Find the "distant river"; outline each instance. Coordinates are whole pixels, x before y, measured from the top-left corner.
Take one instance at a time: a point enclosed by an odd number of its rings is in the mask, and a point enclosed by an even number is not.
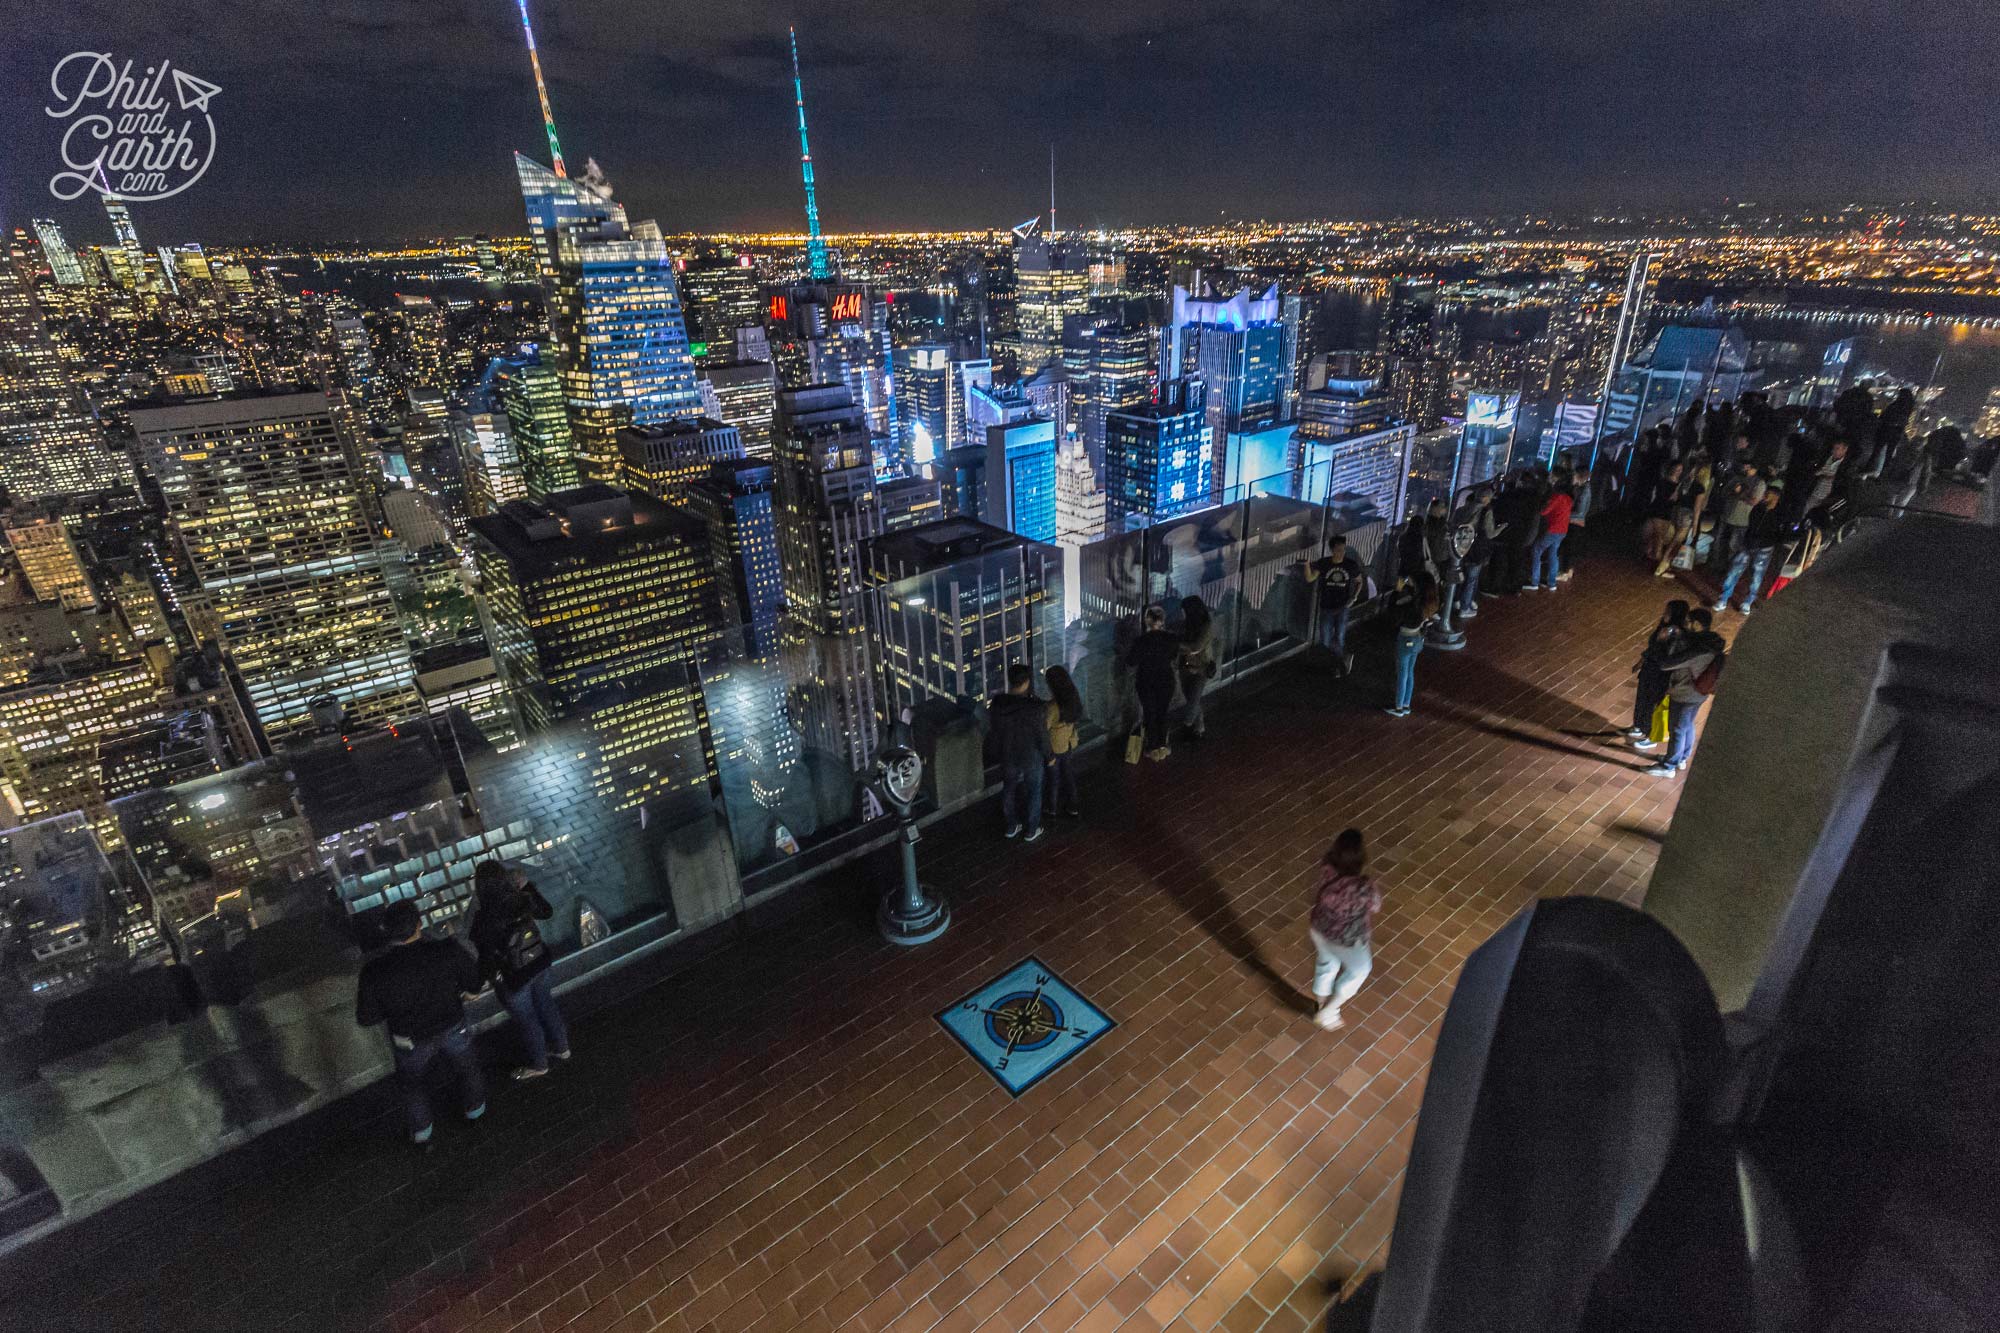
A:
[[[1920,384],[1932,379],[1945,388],[1938,405],[1943,412],[1966,425],[1977,415],[1989,391],[2000,384],[2000,323],[1970,314],[1959,320],[1948,314],[1926,322],[1901,322],[1879,308],[1825,313],[1803,311],[1725,312],[1754,341],[1760,343],[1770,375],[1780,377],[1816,368],[1829,346],[1844,338],[1858,338],[1856,361],[1862,372],[1883,372]],[[1322,346],[1334,349],[1375,348],[1386,303],[1361,294],[1330,292],[1322,304]],[[1838,290],[1814,294],[1820,309],[1847,306]],[[1496,319],[1466,330],[1475,337],[1506,331]],[[1651,320],[1649,334],[1687,308],[1677,306]],[[1873,292],[1857,295],[1857,301],[1879,306],[1882,296]],[[1926,307],[1913,301],[1910,314],[1923,315]]]

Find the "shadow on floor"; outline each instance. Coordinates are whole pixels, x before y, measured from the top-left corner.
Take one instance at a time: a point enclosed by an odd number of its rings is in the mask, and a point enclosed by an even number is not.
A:
[[[1237,914],[1227,890],[1202,859],[1190,851],[1172,829],[1145,811],[1140,811],[1122,825],[1118,837],[1122,851],[1174,900],[1175,904],[1226,951],[1262,979],[1280,1005],[1293,1012],[1310,1013],[1316,1009],[1302,991],[1277,972],[1266,959]]]

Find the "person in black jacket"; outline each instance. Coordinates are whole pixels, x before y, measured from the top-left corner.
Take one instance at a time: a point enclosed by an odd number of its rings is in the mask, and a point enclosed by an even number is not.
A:
[[[552,917],[552,907],[523,872],[494,859],[479,863],[475,870],[476,905],[470,932],[484,977],[492,979],[502,1001],[520,1033],[527,1062],[512,1073],[516,1080],[530,1079],[548,1073],[550,1056],[565,1061],[572,1055],[565,1022],[551,987],[552,953],[536,923]]]
[[[1623,733],[1635,749],[1643,751],[1653,749],[1658,743],[1651,738],[1652,718],[1667,693],[1668,683],[1667,674],[1660,664],[1679,649],[1681,638],[1685,634],[1690,605],[1686,600],[1676,599],[1668,602],[1633,669],[1637,677],[1632,725]]]
[[[994,696],[988,706],[992,736],[1003,773],[1003,815],[1007,822],[1005,837],[1012,838],[1026,832],[1025,842],[1036,841],[1041,835],[1043,773],[1054,755],[1048,728],[1046,704],[1033,693],[1033,670],[1023,662],[1008,666],[1008,692]]]
[[[1174,691],[1176,667],[1183,652],[1182,640],[1165,629],[1165,613],[1161,607],[1147,607],[1144,619],[1145,630],[1127,652],[1126,662],[1132,671],[1141,706],[1147,758],[1164,761],[1171,754],[1167,741],[1168,717]]]
[[[357,986],[356,1021],[362,1027],[385,1023],[393,1050],[396,1077],[404,1099],[411,1142],[424,1145],[433,1135],[433,1119],[425,1084],[426,1074],[441,1055],[454,1067],[466,1120],[477,1120],[486,1110],[485,1090],[464,1016],[463,997],[482,989],[479,970],[474,958],[455,942],[425,939],[420,914],[414,903],[403,899],[383,911],[382,926],[392,945],[362,967]]]
[[[1735,609],[1748,616],[1765,584],[1774,553],[1780,546],[1788,546],[1797,536],[1797,525],[1789,521],[1781,510],[1783,498],[1781,490],[1774,486],[1767,490],[1751,513],[1738,550],[1732,555],[1717,598],[1710,609],[1717,613],[1728,607],[1740,581],[1745,580],[1741,602]]]

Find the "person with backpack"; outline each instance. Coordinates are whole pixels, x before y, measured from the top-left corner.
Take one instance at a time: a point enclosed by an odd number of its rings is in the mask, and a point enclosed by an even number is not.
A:
[[[1702,705],[1717,688],[1726,660],[1726,643],[1712,631],[1712,612],[1698,606],[1687,613],[1687,628],[1678,646],[1661,658],[1659,665],[1666,675],[1669,712],[1669,750],[1664,758],[1644,771],[1650,776],[1667,777],[1682,771],[1689,763],[1694,745],[1694,728]]]
[[[1058,812],[1073,817],[1081,814],[1074,763],[1083,711],[1081,696],[1067,669],[1060,664],[1045,668],[1044,678],[1051,695],[1047,708],[1047,725],[1051,754],[1048,765],[1046,812],[1052,816]]]
[[[1324,1030],[1337,1030],[1345,1025],[1340,1008],[1356,994],[1372,969],[1372,920],[1382,906],[1381,886],[1368,875],[1363,834],[1352,828],[1342,831],[1322,860],[1315,884],[1308,933],[1316,955],[1312,993],[1318,1004],[1314,1022]]]
[[[1007,691],[993,696],[988,705],[990,728],[1003,776],[1002,813],[1006,822],[1005,837],[1012,838],[1025,834],[1025,842],[1034,842],[1042,836],[1043,778],[1053,754],[1046,704],[1033,693],[1033,671],[1027,664],[1017,662],[1007,666]]]
[[[1351,672],[1352,658],[1346,648],[1346,634],[1352,607],[1364,588],[1365,575],[1361,562],[1349,553],[1346,535],[1336,534],[1327,540],[1325,555],[1307,568],[1306,577],[1309,584],[1316,586],[1318,595],[1318,642],[1333,653],[1339,674],[1344,677]]]
[[[434,1121],[425,1084],[429,1070],[441,1058],[450,1064],[456,1076],[465,1120],[478,1120],[487,1109],[484,1086],[464,1012],[464,997],[483,988],[479,966],[472,955],[455,942],[425,938],[421,915],[415,903],[405,898],[387,906],[380,920],[390,947],[363,965],[357,983],[356,1023],[363,1027],[385,1024],[392,1047],[395,1077],[404,1099],[409,1137],[418,1146],[430,1142]]]
[[[492,980],[519,1033],[526,1059],[511,1075],[518,1082],[547,1074],[550,1059],[569,1060],[571,1049],[565,1021],[552,990],[551,967],[554,956],[537,923],[550,919],[554,910],[523,871],[497,860],[486,860],[475,866],[475,905],[470,934],[484,975]]]
[[[1182,734],[1188,740],[1198,742],[1205,738],[1203,699],[1206,687],[1217,671],[1212,615],[1202,598],[1192,595],[1182,599],[1182,650],[1177,669],[1182,695],[1186,705]]]
[[[1652,738],[1653,719],[1667,692],[1668,678],[1660,663],[1674,652],[1685,632],[1690,603],[1679,598],[1668,602],[1633,669],[1637,677],[1632,725],[1623,733],[1637,751],[1651,750],[1658,742]]]

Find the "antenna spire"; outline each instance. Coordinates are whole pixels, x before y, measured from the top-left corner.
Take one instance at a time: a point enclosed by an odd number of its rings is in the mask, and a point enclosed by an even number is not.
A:
[[[800,142],[808,228],[807,251],[809,278],[814,281],[825,281],[831,276],[826,245],[822,236],[816,197],[814,171],[808,142],[806,113],[803,95],[795,27],[789,31]]]
[[[1052,239],[1057,232],[1056,217],[1056,152],[1054,142],[1050,147],[1050,201],[1048,233]]]
[[[552,168],[557,177],[566,178],[567,174],[556,131],[550,102],[538,56],[534,35],[528,13],[527,0],[516,0],[523,27],[552,159]]]

